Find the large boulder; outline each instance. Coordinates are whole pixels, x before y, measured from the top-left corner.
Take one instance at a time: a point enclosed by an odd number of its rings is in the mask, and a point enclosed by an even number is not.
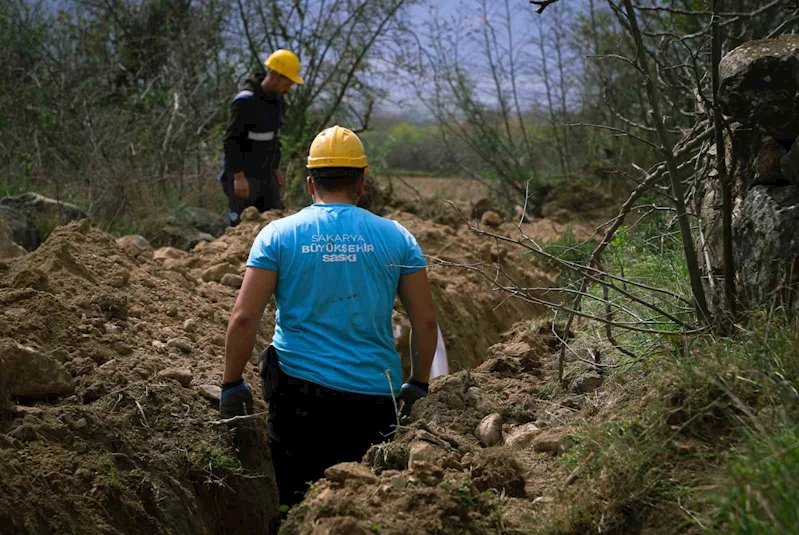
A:
[[[723,58],[719,66],[720,84],[720,100],[723,112],[744,125],[781,140],[795,140],[799,135],[799,123],[796,119],[799,114],[799,41],[799,35],[786,35],[773,39],[747,42],[734,49]]]
[[[6,219],[13,233],[14,241],[29,251],[39,246],[46,236],[42,235],[42,230],[51,229],[69,222],[88,218],[87,214],[80,208],[72,204],[49,198],[37,193],[30,192],[17,196],[0,198],[0,215]]]
[[[149,235],[147,237],[154,247],[173,247],[183,250],[190,250],[202,241],[210,242],[224,233],[227,226],[223,217],[206,209],[195,207],[188,207],[183,209],[178,213],[168,217],[165,226],[159,231]]]
[[[171,225],[167,225],[154,235],[150,241],[156,247],[173,247],[183,250],[190,250],[202,241],[212,242],[216,237],[192,227],[180,227]]]
[[[0,260],[5,259],[15,258],[25,254],[25,249],[18,245],[13,240],[13,235],[12,231],[6,222],[4,218],[0,217]]]
[[[168,225],[180,228],[193,228],[201,232],[217,237],[221,236],[224,232],[227,226],[223,216],[207,209],[196,207],[186,207],[178,213],[169,217],[167,221]]]
[[[744,199],[740,215],[734,218],[733,234],[735,241],[736,262],[749,300],[754,305],[766,303],[780,285],[795,283],[792,279],[798,276],[794,268],[799,256],[799,188],[792,186],[778,186],[758,185],[749,190]]]
[[[17,244],[28,250],[33,250],[42,242],[34,220],[23,211],[13,207],[2,204],[2,199],[0,199],[0,219],[4,220],[8,226],[11,234],[11,239]]]

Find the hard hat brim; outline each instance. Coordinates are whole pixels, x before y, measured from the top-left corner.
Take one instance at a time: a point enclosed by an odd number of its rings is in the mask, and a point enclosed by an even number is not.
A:
[[[288,75],[284,74],[284,75],[297,85],[301,85],[305,82],[301,75],[298,74],[294,75]]]
[[[353,157],[320,157],[316,158],[310,157],[308,158],[306,167],[310,169],[316,168],[339,167],[364,168],[367,167],[367,160],[365,156]]]

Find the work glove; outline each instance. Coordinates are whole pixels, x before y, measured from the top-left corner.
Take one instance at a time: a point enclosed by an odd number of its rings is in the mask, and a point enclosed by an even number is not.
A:
[[[411,412],[412,408],[416,401],[428,395],[429,384],[411,379],[402,385],[399,396],[400,406],[399,413],[401,425],[405,425],[410,422]]]
[[[222,419],[228,419],[237,416],[241,416],[253,413],[253,400],[252,393],[250,389],[243,379],[230,383],[223,384],[220,400],[220,411]]]

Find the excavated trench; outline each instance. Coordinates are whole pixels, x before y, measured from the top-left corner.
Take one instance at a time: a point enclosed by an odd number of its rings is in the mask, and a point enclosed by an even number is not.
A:
[[[9,262],[0,262],[0,504],[0,533],[78,532],[83,533],[242,532],[274,523],[279,511],[262,421],[233,436],[223,425],[215,425],[227,318],[235,297],[249,248],[260,228],[281,214],[244,212],[242,224],[211,243],[202,243],[189,253],[168,248],[151,251],[142,241],[129,237],[117,240],[82,221],[58,228],[38,250]],[[473,270],[437,266],[431,261],[430,276],[450,372],[479,365],[502,332],[537,313],[531,306],[491,289],[484,276]],[[468,229],[433,224],[404,213],[389,214],[414,233],[426,254],[446,262],[472,265],[499,261],[514,280],[542,287],[547,276],[523,257],[469,233]],[[398,307],[394,317],[398,351],[405,354],[407,320]],[[270,340],[275,311],[269,306],[257,342],[260,348]],[[260,390],[254,365],[244,373],[248,383]],[[257,399],[256,412],[263,412],[267,406]]]

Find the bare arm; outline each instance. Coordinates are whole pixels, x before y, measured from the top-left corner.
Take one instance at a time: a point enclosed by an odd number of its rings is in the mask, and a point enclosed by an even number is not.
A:
[[[408,314],[411,325],[411,378],[424,383],[429,383],[430,371],[436,349],[438,329],[433,301],[426,270],[423,269],[412,274],[401,276],[398,290],[398,294],[403,306]]]
[[[253,348],[256,335],[266,304],[273,294],[277,283],[277,272],[263,269],[248,267],[228,324],[225,352],[225,369],[222,383],[230,383],[240,379]]]

